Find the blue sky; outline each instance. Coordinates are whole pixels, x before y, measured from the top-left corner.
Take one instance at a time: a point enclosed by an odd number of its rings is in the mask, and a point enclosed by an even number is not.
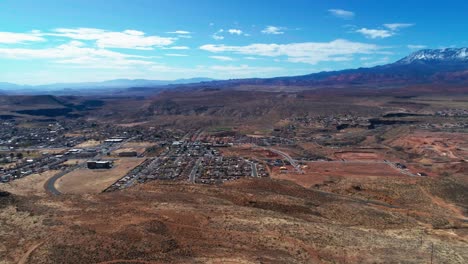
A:
[[[68,82],[98,81],[121,78],[134,79],[138,78],[167,80],[196,77],[209,77],[219,79],[297,75],[329,70],[372,66],[392,62],[416,50],[423,48],[466,47],[468,43],[467,17],[468,1],[399,1],[375,1],[357,0],[353,1],[249,0],[158,0],[0,0],[0,82],[11,82],[21,84],[40,84]]]

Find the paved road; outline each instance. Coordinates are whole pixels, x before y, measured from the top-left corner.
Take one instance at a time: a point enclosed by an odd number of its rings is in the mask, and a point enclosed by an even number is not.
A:
[[[251,163],[252,173],[252,175],[250,176],[255,177],[259,177],[258,174],[257,169],[257,165],[255,163]]]
[[[199,167],[201,162],[201,158],[198,158],[196,162],[190,173],[189,177],[189,181],[192,183],[194,183],[196,179],[196,173]]]
[[[45,183],[44,188],[50,193],[54,195],[58,195],[62,194],[60,191],[55,188],[55,182],[66,174],[76,169],[86,166],[86,163],[82,163],[60,172],[56,174],[52,177]],[[125,143],[129,141],[134,138],[131,138],[126,140],[119,144],[114,145],[108,149],[108,152],[111,152],[117,149]],[[98,154],[92,159],[100,159],[102,156],[102,154]]]
[[[73,168],[62,171],[56,174],[48,180],[45,184],[44,188],[50,193],[54,195],[58,195],[63,194],[55,188],[55,183],[58,179],[62,177],[66,174],[81,166],[82,165],[77,165],[73,167]]]
[[[335,163],[354,164],[370,164],[368,165],[377,164],[385,164],[405,175],[414,177],[418,175],[416,175],[412,173],[408,170],[402,169],[398,167],[393,163],[388,161],[377,161],[379,160],[371,161],[363,161],[355,160],[351,161],[347,160],[334,160],[332,161],[304,161],[307,163]]]
[[[294,167],[297,172],[302,174],[304,173],[301,168],[299,164],[290,156],[286,153],[282,151],[270,148],[265,148],[277,154],[282,156],[289,161],[292,166]]]

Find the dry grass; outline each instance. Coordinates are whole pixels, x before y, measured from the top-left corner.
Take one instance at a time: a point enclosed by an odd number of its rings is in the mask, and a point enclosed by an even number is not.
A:
[[[112,154],[116,156],[120,153],[123,152],[134,151],[140,154],[144,153],[146,149],[147,148],[155,145],[155,143],[149,142],[126,142],[118,149],[112,153]]]
[[[43,196],[47,194],[44,188],[44,185],[48,179],[57,173],[59,171],[52,170],[39,174],[33,174],[17,180],[4,184],[0,184],[0,190],[8,191],[8,192],[23,196]]]
[[[61,178],[55,183],[58,190],[63,193],[70,194],[99,193],[116,181],[126,175],[126,173],[145,160],[141,158],[122,158],[114,162],[114,167],[111,169],[106,169],[92,170],[85,168],[79,168],[67,174]]]
[[[84,142],[83,142],[75,146],[75,148],[90,148],[95,147],[101,144],[101,142],[96,140],[89,140]]]
[[[308,162],[305,168],[303,168],[304,174],[299,174],[295,173],[293,168],[289,168],[287,173],[281,173],[277,167],[273,168],[271,178],[290,180],[304,187],[309,187],[315,184],[319,184],[334,179],[345,178],[360,179],[365,180],[366,178],[395,177],[408,177],[386,164],[374,163],[376,164],[368,163],[355,163],[333,162]]]
[[[432,194],[423,192],[425,183],[420,181],[407,182],[396,179],[379,181],[363,185],[364,190],[348,195],[329,193],[303,188],[290,182],[265,179],[252,179],[231,182],[222,186],[210,186],[163,182],[153,182],[122,191],[112,193],[45,197],[41,201],[25,200],[17,204],[22,212],[15,211],[13,205],[0,214],[0,221],[4,221],[2,237],[4,251],[0,248],[0,258],[5,259],[4,263],[15,263],[30,252],[28,263],[266,263],[427,263],[430,259],[430,247],[433,242],[436,248],[434,258],[436,263],[466,263],[468,256],[468,244],[466,232],[432,228],[433,223],[455,220],[459,216],[443,208],[449,201],[442,195],[444,202],[431,200]],[[373,199],[382,200],[383,196],[400,207],[391,207],[372,203]],[[333,186],[336,191],[348,192],[350,182]],[[31,253],[31,248],[45,240],[44,244]],[[370,203],[362,197],[371,197]]]

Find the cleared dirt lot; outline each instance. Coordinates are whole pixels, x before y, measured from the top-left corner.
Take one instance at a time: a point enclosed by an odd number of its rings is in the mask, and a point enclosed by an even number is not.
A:
[[[466,159],[468,156],[468,135],[461,133],[441,133],[420,131],[416,131],[410,135],[409,135],[395,139],[390,143],[391,145],[403,148],[405,151],[416,154],[426,159],[437,161],[456,161]]]
[[[95,147],[101,144],[101,142],[96,140],[90,140],[86,141],[82,143],[75,146],[75,148],[88,148]]]
[[[148,142],[128,142],[126,143],[125,143],[117,150],[112,153],[114,155],[118,156],[119,153],[123,152],[127,152],[134,151],[140,154],[144,153],[146,149],[147,148],[155,145],[154,143]]]
[[[106,169],[92,170],[85,168],[79,168],[67,174],[55,182],[55,187],[61,192],[67,194],[99,193],[100,192],[125,175],[129,171],[144,161],[144,158],[124,158],[114,161],[114,167],[111,169]]]
[[[27,175],[29,176],[4,184],[0,184],[0,190],[7,191],[18,195],[29,196],[43,196],[47,194],[44,188],[44,185],[47,180],[59,171],[54,170],[50,170],[43,173],[37,174]]]
[[[381,159],[381,160],[385,159],[382,156],[377,153],[369,151],[345,151],[341,152],[338,152],[334,153],[335,157],[340,158],[338,159],[353,160],[376,160]]]
[[[290,180],[302,186],[307,187],[337,178],[365,178],[388,177],[408,177],[388,165],[383,163],[361,162],[341,162],[335,161],[333,162],[308,162],[305,168],[303,168],[304,174],[296,174],[291,168],[289,173],[280,173],[276,166],[272,171],[272,178]]]

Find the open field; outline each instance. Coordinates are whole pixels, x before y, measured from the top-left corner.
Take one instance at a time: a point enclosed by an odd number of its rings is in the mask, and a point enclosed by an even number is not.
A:
[[[95,147],[101,144],[101,142],[96,140],[89,140],[87,141],[86,141],[75,146],[75,148],[90,148]]]
[[[54,170],[50,170],[39,174],[32,174],[27,177],[23,178],[4,184],[0,184],[0,190],[11,192],[11,193],[23,196],[43,196],[47,195],[45,190],[44,185],[48,179],[57,173],[58,171]]]
[[[356,183],[343,181],[329,186],[331,193],[303,188],[290,182],[267,179],[241,180],[220,186],[205,186],[165,182],[153,182],[120,192],[33,199],[27,197],[15,196],[8,200],[0,197],[4,207],[0,212],[0,220],[3,224],[2,241],[6,241],[0,249],[0,257],[4,263],[16,263],[27,256],[28,263],[127,263],[186,263],[190,262],[211,263],[393,263],[430,263],[432,244],[435,248],[433,258],[436,263],[465,263],[468,258],[468,234],[460,217],[456,203],[464,200],[450,198],[449,193],[437,193],[437,183],[429,179],[411,179],[411,183],[400,178],[377,181],[362,184],[359,190],[352,188]],[[458,183],[450,182],[440,183],[451,193],[458,193],[463,189]]]
[[[381,154],[374,152],[370,150],[349,150],[351,151],[346,151],[336,152],[335,151],[334,156],[339,159],[350,160],[372,160],[376,161],[384,159]]]
[[[69,159],[61,164],[68,166],[73,166],[78,164],[82,164],[86,162],[88,160],[84,159]]]
[[[61,192],[67,194],[90,193],[99,193],[116,181],[126,175],[126,173],[145,160],[141,158],[122,158],[114,161],[114,167],[111,169],[106,169],[92,170],[85,168],[78,168],[62,177],[55,183],[55,187]]]
[[[253,148],[253,146],[249,144],[244,144],[246,145],[232,147],[228,148],[219,148],[220,152],[224,154],[222,155],[229,156],[236,156],[247,157],[257,159],[269,159],[281,157],[279,155],[270,151],[264,149],[258,148]]]
[[[416,155],[417,161],[423,163],[443,161],[460,161],[465,160],[468,156],[468,135],[464,133],[441,133],[418,131],[396,139],[390,142],[392,146],[401,148],[405,151]]]
[[[116,150],[111,154],[116,155],[117,155],[122,152],[135,151],[139,155],[145,152],[146,148],[156,145],[154,143],[148,142],[125,142],[120,148]]]
[[[333,179],[346,178],[354,178],[352,179],[360,178],[364,179],[368,178],[391,177],[408,177],[388,165],[384,163],[365,162],[361,163],[351,163],[336,161],[331,162],[306,162],[307,165],[303,167],[304,174],[295,173],[291,167],[288,173],[281,173],[278,168],[274,168],[271,176],[272,178],[290,180],[300,185],[308,188],[315,184],[320,184],[326,181],[329,181]]]

